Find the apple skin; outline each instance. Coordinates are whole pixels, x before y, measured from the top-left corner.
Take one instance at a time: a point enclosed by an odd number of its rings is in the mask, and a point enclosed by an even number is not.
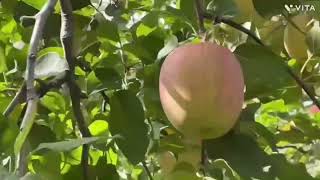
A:
[[[261,16],[259,15],[255,9],[253,2],[253,0],[234,0],[235,3],[239,11],[239,16],[235,17],[235,21],[240,22],[238,23],[250,22],[254,22],[255,26],[259,27],[266,20]]]
[[[313,115],[314,115],[320,112],[320,110],[316,105],[312,105],[309,109],[309,113]]]
[[[248,20],[251,19],[254,14],[255,10],[252,0],[236,0],[233,2],[235,2],[241,15],[246,19]]]
[[[206,42],[196,44],[189,44],[176,48],[165,60],[161,68],[160,74],[159,87],[161,104],[168,119],[172,124],[178,130],[191,142],[197,142],[201,139],[210,139],[219,137],[227,133],[235,124],[242,109],[244,98],[244,80],[240,64],[232,52],[228,49],[212,43]]]
[[[161,152],[158,157],[159,164],[161,169],[164,176],[166,176],[171,173],[171,172],[174,168],[177,162],[177,161],[173,153],[169,151],[163,151],[165,152]]]
[[[277,20],[264,21],[266,22],[258,29],[259,35],[261,39],[273,52],[277,54],[281,54],[283,52],[284,48],[284,31],[286,26],[283,23],[281,19],[277,19]]]
[[[192,146],[187,146],[184,152],[180,153],[179,154],[179,159],[176,159],[173,153],[169,151],[165,151],[160,153],[158,156],[158,161],[161,169],[161,173],[163,178],[168,180],[171,179],[175,179],[178,177],[182,178],[181,177],[182,174],[192,177],[196,177],[196,171],[199,167],[199,165],[201,157],[201,151],[197,146],[194,150]],[[187,163],[187,165],[191,168],[192,166],[193,171],[189,171],[185,172],[187,170],[180,170],[182,169],[177,170],[177,165],[179,168],[179,164],[181,164],[182,163]]]
[[[298,61],[303,62],[308,59],[308,48],[306,40],[306,35],[303,33],[306,33],[308,28],[307,27],[308,22],[312,19],[306,15],[298,15],[291,18],[292,22],[296,24],[297,26],[301,31],[298,30],[295,26],[288,22],[284,32],[284,45],[286,50],[290,57],[295,59]]]

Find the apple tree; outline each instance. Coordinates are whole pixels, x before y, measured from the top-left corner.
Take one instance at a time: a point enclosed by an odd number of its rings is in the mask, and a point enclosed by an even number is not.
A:
[[[0,0],[0,179],[7,180],[123,180],[127,179],[138,180],[183,180],[218,179],[246,180],[250,179],[309,180],[320,179],[320,2],[307,0],[94,0]],[[167,80],[175,87],[168,95],[164,94]],[[175,52],[189,45],[198,47],[204,44],[205,48],[184,49],[178,56]],[[187,144],[192,140],[197,139],[198,144]]]

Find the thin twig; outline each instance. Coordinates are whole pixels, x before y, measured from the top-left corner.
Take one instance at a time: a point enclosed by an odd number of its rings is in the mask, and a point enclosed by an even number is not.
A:
[[[153,180],[153,177],[150,170],[149,169],[145,161],[142,161],[142,164],[149,178],[149,180]]]
[[[265,46],[264,44],[253,32],[239,24],[229,19],[219,16],[214,16],[208,13],[204,13],[204,17],[207,18],[214,20],[215,25],[216,24],[223,23],[228,25],[246,34],[253,39],[259,44]]]
[[[45,6],[35,15],[35,23],[33,31],[30,42],[30,48],[28,54],[26,73],[27,74],[26,79],[27,101],[27,105],[26,112],[24,116],[20,127],[20,131],[29,126],[25,131],[30,131],[31,129],[29,125],[33,123],[37,109],[38,98],[36,94],[34,83],[35,78],[34,75],[35,66],[36,58],[38,52],[38,48],[43,34],[46,22],[48,17],[53,11],[57,0],[49,0]],[[24,175],[27,170],[20,167],[27,168],[27,158],[22,156],[26,156],[27,153],[23,153],[19,155],[19,159],[23,159],[19,163],[18,169],[20,176]],[[22,139],[24,143],[25,140]],[[20,151],[23,152],[23,149]]]
[[[7,107],[5,111],[4,110],[3,114],[5,117],[9,117],[12,112],[13,112],[15,108],[18,104],[22,104],[21,103],[25,98],[26,100],[26,84],[25,81],[13,99]]]
[[[74,74],[76,63],[75,61],[76,59],[73,49],[74,24],[73,19],[72,5],[70,0],[60,0],[61,12],[61,32],[60,36],[64,51],[65,57],[67,61],[69,66],[69,70],[67,73],[67,83],[69,87],[72,105],[74,115],[78,125],[80,131],[83,137],[90,137],[91,135],[89,130],[86,124],[85,119],[81,110],[81,91],[75,80],[75,74]],[[81,163],[83,170],[83,175],[85,180],[89,180],[89,145],[85,144],[82,149],[82,154]]]
[[[288,72],[291,76],[296,82],[305,92],[313,102],[320,110],[320,103],[317,99],[315,94],[311,88],[297,75],[295,74],[291,68],[287,66],[287,70]]]
[[[216,22],[214,23],[218,23],[222,22],[233,27],[238,30],[245,33],[252,38],[259,44],[263,46],[266,46],[254,33],[237,23],[229,19],[224,18],[219,16],[214,16],[208,13],[204,13],[204,17],[207,18],[212,19]],[[320,109],[320,103],[317,99],[311,88],[297,75],[295,73],[283,60],[283,63],[286,69],[289,74],[296,82],[305,92],[308,96],[319,109]]]
[[[103,98],[103,101],[102,112],[105,112],[106,110],[106,106],[110,103],[110,99],[105,92],[106,91],[101,91],[100,93]]]

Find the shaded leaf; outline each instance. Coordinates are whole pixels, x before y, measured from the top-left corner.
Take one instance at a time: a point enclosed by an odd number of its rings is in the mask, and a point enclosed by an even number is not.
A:
[[[116,139],[117,144],[121,150],[131,163],[136,164],[144,160],[147,149],[149,143],[148,134],[148,128],[144,121],[144,113],[142,105],[138,98],[130,91],[121,90],[114,93],[110,100],[111,113],[111,117],[109,122],[110,126],[110,130],[112,134],[117,134],[121,135],[124,139]]]
[[[273,95],[275,91],[283,90],[295,84],[290,76],[284,64],[284,59],[274,54],[270,51],[262,46],[249,44],[245,44],[240,46],[236,49],[235,53],[240,61],[242,68],[245,80],[246,90],[246,98],[249,99],[256,97],[263,97]]]
[[[100,136],[102,137],[91,137],[87,138],[75,139],[65,141],[50,143],[43,143],[38,146],[33,152],[37,152],[41,150],[49,150],[57,152],[63,152],[70,151],[80,146],[85,144],[89,144],[96,143],[96,142],[101,143],[105,142],[110,138],[105,136]],[[115,136],[111,138],[116,138],[118,137],[116,136]]]

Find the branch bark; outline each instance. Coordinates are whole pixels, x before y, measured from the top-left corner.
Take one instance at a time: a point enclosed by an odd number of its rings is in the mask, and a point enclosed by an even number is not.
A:
[[[35,15],[35,23],[33,31],[30,42],[30,47],[28,55],[26,71],[27,72],[26,81],[27,106],[25,115],[24,116],[20,127],[20,131],[27,127],[26,132],[30,131],[30,126],[34,121],[35,116],[37,109],[38,98],[36,92],[34,84],[35,79],[34,74],[36,59],[37,54],[39,45],[42,38],[43,33],[48,16],[53,12],[57,0],[49,0],[45,6]],[[27,172],[27,154],[29,154],[25,152],[25,145],[22,145],[22,149],[20,150],[18,170],[21,177]],[[24,140],[23,142],[25,142],[25,138]]]
[[[229,19],[219,16],[214,16],[210,14],[205,12],[203,15],[206,18],[211,19],[213,20],[215,24],[223,23],[228,25],[246,34],[253,39],[259,44],[263,46],[265,46],[265,44],[252,32],[248,29],[247,29],[240,24],[237,23]]]
[[[203,17],[204,11],[203,4],[203,0],[195,0],[196,10],[198,19],[199,27],[200,34],[204,33],[206,31],[204,25],[204,15]]]
[[[60,0],[61,10],[61,32],[60,36],[64,51],[65,57],[67,61],[69,66],[69,70],[67,73],[67,83],[69,87],[72,105],[74,115],[78,125],[80,131],[83,137],[90,137],[91,135],[89,130],[86,124],[84,116],[81,110],[81,91],[79,87],[76,82],[74,73],[76,64],[76,58],[73,49],[74,24],[73,19],[72,5],[70,0]],[[81,162],[83,170],[83,175],[85,180],[89,179],[88,159],[89,155],[89,145],[85,144],[82,149],[82,157]]]

